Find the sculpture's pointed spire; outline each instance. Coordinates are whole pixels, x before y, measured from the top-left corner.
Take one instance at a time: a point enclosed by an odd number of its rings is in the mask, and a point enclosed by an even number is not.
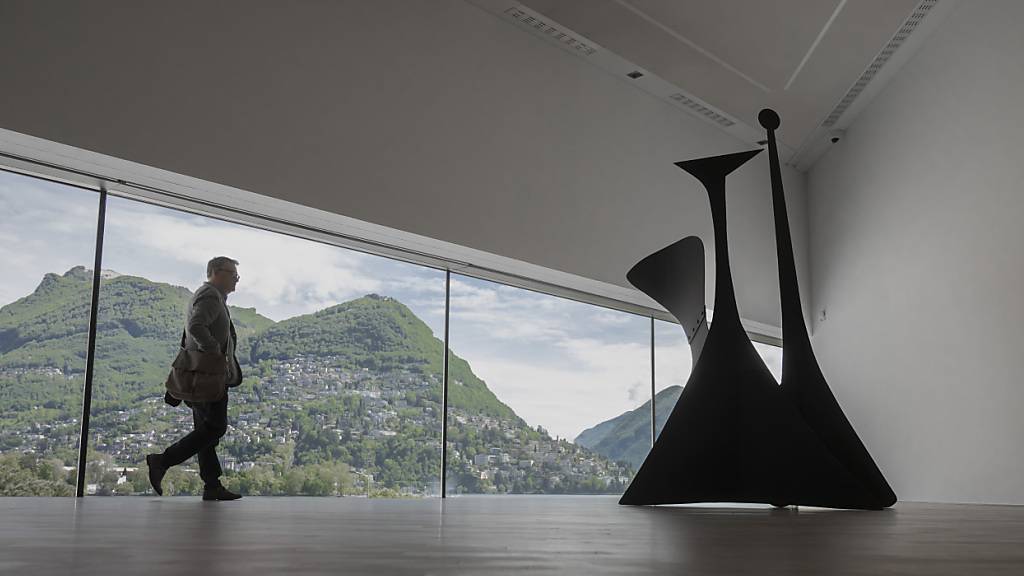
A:
[[[715,242],[715,300],[713,306],[716,321],[720,324],[729,323],[740,327],[740,319],[736,302],[729,258],[725,181],[727,176],[762,151],[760,150],[742,152],[679,162],[675,164],[698,179],[704,186],[709,198]]]
[[[708,189],[709,183],[715,186],[721,181],[724,190],[724,178],[762,151],[761,149],[678,162],[674,164],[697,178]]]
[[[783,337],[783,366],[780,390],[789,397],[803,418],[837,459],[876,497],[879,507],[887,507],[896,503],[896,496],[852,427],[828,386],[815,357],[805,323],[801,303],[775,133],[780,125],[780,118],[772,109],[763,109],[757,117],[767,132],[778,263]]]

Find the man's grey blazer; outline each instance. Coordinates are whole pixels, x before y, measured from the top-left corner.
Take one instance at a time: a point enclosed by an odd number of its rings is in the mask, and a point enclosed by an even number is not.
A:
[[[196,290],[190,301],[187,314],[185,348],[189,350],[199,350],[203,352],[213,352],[224,354],[228,357],[229,372],[227,386],[232,387],[239,385],[242,379],[241,370],[236,357],[237,338],[224,293],[207,281]]]

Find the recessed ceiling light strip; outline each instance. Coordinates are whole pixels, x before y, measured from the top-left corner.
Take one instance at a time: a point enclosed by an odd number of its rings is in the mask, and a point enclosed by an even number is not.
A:
[[[828,128],[832,127],[882,68],[921,22],[932,8],[938,4],[939,0],[923,0],[921,2],[879,54],[875,58],[832,111],[823,123],[824,127]]]
[[[590,56],[597,52],[597,47],[590,43],[584,41],[540,16],[529,12],[521,6],[513,6],[504,11],[505,15],[522,25],[528,26],[540,32],[585,56]]]
[[[735,124],[735,121],[720,113],[710,106],[687,95],[680,92],[669,95],[669,98],[697,114],[705,117],[725,127],[729,127]]]

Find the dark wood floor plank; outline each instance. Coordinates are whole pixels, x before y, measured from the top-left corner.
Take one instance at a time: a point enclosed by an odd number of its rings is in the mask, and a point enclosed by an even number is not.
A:
[[[520,496],[409,500],[371,500],[352,498],[246,498],[237,502],[201,502],[197,498],[89,497],[84,499],[0,498],[0,573],[41,575],[58,574],[215,574],[251,576],[257,574],[682,574],[694,575],[779,574],[907,574],[950,575],[1024,574],[1024,507],[904,503],[882,512],[726,507],[622,507],[611,497]]]

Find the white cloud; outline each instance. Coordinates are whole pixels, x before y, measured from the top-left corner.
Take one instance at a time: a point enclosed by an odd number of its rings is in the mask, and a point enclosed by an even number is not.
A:
[[[630,399],[630,388],[650,377],[643,362],[633,367],[625,360],[615,372],[604,372],[568,362],[562,366],[539,365],[501,359],[499,355],[469,357],[474,371],[481,376],[496,395],[532,426],[541,425],[551,433],[571,440],[583,430],[638,406],[648,399]]]
[[[0,171],[0,214],[4,214],[0,226],[0,261],[3,267],[3,279],[0,283],[0,306],[30,294],[46,273],[63,273],[77,265],[92,266],[95,254],[95,231],[98,209],[98,197],[97,193],[11,173]]]
[[[241,278],[237,292],[231,296],[233,305],[254,306],[259,312],[277,320],[322,309],[373,292],[394,295],[420,294],[437,295],[439,286],[443,298],[443,282],[430,281],[428,273],[410,275],[425,269],[336,247],[261,230],[120,200],[111,204],[107,219],[108,254],[105,267],[158,280],[194,287],[204,281],[206,260],[216,255],[227,255],[240,261],[239,270]],[[384,276],[381,272],[402,274],[406,276]]]
[[[641,405],[650,398],[649,319],[515,288],[464,277],[452,289],[452,349],[468,361],[500,399],[508,404],[531,425],[542,425],[553,434],[572,439],[583,430]]]
[[[691,372],[691,351],[683,330],[679,325],[661,321],[657,321],[655,331],[655,358],[656,390],[660,391],[671,386],[685,386]]]

